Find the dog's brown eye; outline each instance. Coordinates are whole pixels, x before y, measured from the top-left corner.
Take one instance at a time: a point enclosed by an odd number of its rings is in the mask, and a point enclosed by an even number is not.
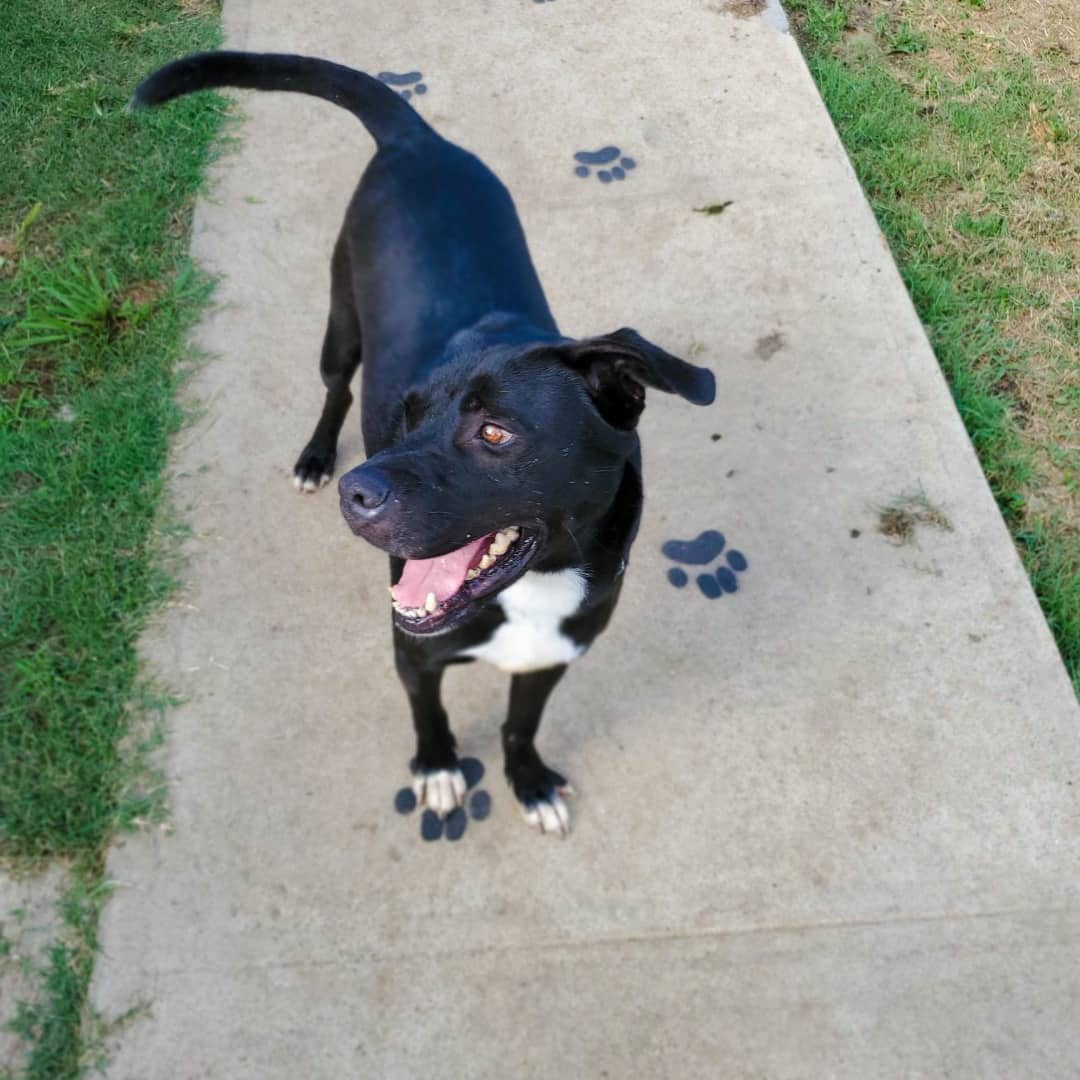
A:
[[[512,440],[513,436],[510,432],[492,423],[487,423],[482,426],[479,433],[481,438],[490,445],[503,445]]]

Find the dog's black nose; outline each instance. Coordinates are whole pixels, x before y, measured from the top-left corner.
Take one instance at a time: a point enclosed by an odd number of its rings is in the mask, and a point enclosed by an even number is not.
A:
[[[343,509],[349,514],[367,521],[374,521],[387,508],[391,489],[389,479],[379,469],[363,466],[347,473],[340,479],[338,487]]]

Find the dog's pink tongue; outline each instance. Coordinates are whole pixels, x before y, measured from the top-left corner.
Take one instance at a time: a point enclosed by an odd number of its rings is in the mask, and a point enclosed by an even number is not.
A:
[[[490,537],[483,537],[443,556],[424,560],[407,560],[400,580],[391,590],[393,598],[405,607],[415,608],[424,606],[428,594],[433,593],[440,603],[456,593],[464,582],[466,574],[481,549],[487,546]]]

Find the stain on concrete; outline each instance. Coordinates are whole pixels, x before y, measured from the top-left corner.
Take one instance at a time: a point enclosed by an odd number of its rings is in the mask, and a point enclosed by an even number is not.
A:
[[[777,353],[784,349],[787,344],[783,334],[777,330],[758,339],[755,346],[755,355],[762,360],[769,360]]]
[[[712,0],[707,6],[708,10],[716,13],[733,15],[739,18],[747,18],[760,17],[763,22],[784,33],[789,31],[789,22],[780,0]]]
[[[694,208],[694,212],[709,216],[717,216],[723,213],[726,209],[732,205],[732,200],[727,200],[717,203],[709,204],[705,206]]]
[[[763,13],[768,5],[768,0],[723,0],[719,3],[711,5],[711,10],[732,14],[738,17],[745,18],[757,16]]]
[[[905,494],[899,496],[886,506],[879,508],[877,531],[899,546],[913,542],[917,526],[931,527],[946,531],[952,531],[952,524],[942,510],[935,506],[921,493]]]

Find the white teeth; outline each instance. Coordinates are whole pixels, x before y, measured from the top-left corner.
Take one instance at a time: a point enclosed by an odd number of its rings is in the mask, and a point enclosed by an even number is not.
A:
[[[522,535],[517,527],[511,527],[496,533],[487,550],[480,560],[478,566],[471,568],[466,575],[466,580],[473,580],[483,571],[488,570],[509,548]]]
[[[397,600],[392,600],[392,605],[393,609],[404,617],[414,619],[420,618],[430,613],[425,607],[412,608],[403,606]]]
[[[516,527],[510,527],[496,533],[496,534],[488,549],[491,555],[500,556],[505,553],[512,544],[517,541],[520,536],[520,530]]]
[[[474,580],[483,572],[494,566],[497,561],[522,534],[518,527],[509,527],[497,532],[489,546],[488,552],[483,555],[478,564],[467,571],[465,577],[466,582]],[[404,606],[393,598],[393,587],[390,588],[393,609],[406,618],[417,619],[434,613],[440,605],[435,593],[429,592],[422,607],[410,608]]]

